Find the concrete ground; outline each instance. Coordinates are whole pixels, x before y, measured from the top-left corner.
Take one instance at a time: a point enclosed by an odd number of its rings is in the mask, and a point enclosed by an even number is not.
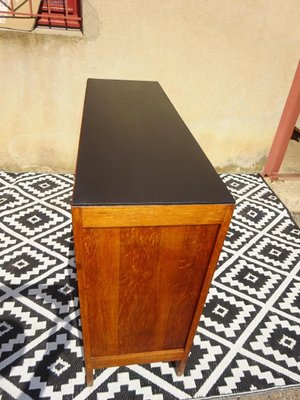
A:
[[[280,180],[271,182],[270,179],[266,179],[268,184],[281,200],[285,205],[291,213],[295,221],[300,228],[300,179],[296,181],[282,181]],[[300,143],[299,146],[300,148]],[[300,400],[300,396],[299,399]]]
[[[280,179],[272,182],[269,178],[265,178],[268,184],[281,200],[289,210],[297,223],[300,227],[300,179],[288,179],[284,180]],[[300,174],[300,143],[295,141],[290,141],[289,145],[282,164],[280,171],[280,173],[284,173],[291,174],[296,173]],[[300,394],[299,397],[300,400]]]
[[[290,389],[283,389],[271,390],[262,394],[253,394],[242,396],[226,397],[226,400],[280,400],[299,400],[300,398],[300,388],[294,388]]]
[[[289,389],[278,389],[270,390],[261,394],[255,394],[257,393],[240,396],[242,395],[230,396],[224,396],[224,400],[299,400],[300,398],[300,388],[293,388]]]

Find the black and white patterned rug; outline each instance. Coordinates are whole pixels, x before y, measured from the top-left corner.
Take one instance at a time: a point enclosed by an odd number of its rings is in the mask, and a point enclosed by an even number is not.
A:
[[[237,200],[236,209],[195,339],[185,376],[177,377],[170,363],[157,363],[96,370],[93,388],[85,387],[85,378],[72,232],[71,228],[70,201],[73,183],[73,175],[19,173],[0,173],[0,399],[155,399],[153,400],[203,398],[264,390],[300,384],[300,230],[291,218],[289,213],[259,175],[222,175],[223,180]]]

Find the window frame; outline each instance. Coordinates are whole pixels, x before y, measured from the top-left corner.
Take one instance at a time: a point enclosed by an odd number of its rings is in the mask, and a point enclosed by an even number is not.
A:
[[[67,30],[82,31],[82,7],[81,0],[20,0],[1,0],[0,19],[0,28],[7,29],[11,29],[27,31],[33,31],[37,28],[41,27],[46,28]]]

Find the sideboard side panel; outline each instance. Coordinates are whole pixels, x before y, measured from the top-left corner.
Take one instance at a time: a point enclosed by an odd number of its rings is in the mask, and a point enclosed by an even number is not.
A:
[[[89,318],[87,297],[86,282],[86,277],[85,254],[83,243],[82,213],[82,207],[72,207],[72,221],[74,240],[76,260],[76,268],[78,283],[78,287],[80,303],[80,310],[84,345],[83,349],[84,353],[86,373],[86,380],[88,385],[91,385],[93,381],[93,367],[91,363],[91,344],[89,332],[90,332],[89,325]]]
[[[234,209],[234,205],[228,205],[225,209],[223,220],[221,224],[213,246],[213,250],[209,261],[207,267],[206,274],[195,311],[192,323],[190,327],[189,332],[186,343],[185,350],[185,356],[187,359],[193,340],[199,321],[201,315],[205,304],[206,299],[216,267],[222,248],[225,239],[231,220]]]
[[[91,356],[96,358],[117,355],[185,348],[186,341],[213,248],[219,229],[219,225],[202,225],[198,226],[108,228],[83,228],[83,237],[85,256],[86,285],[89,319],[89,334],[91,342]]]

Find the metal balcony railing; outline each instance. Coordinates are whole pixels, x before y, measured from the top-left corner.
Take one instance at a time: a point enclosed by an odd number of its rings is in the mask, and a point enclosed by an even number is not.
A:
[[[17,20],[24,19],[35,19],[35,26],[41,26],[56,27],[81,29],[81,9],[79,0],[0,0],[0,27],[5,28],[7,24],[11,28]]]

